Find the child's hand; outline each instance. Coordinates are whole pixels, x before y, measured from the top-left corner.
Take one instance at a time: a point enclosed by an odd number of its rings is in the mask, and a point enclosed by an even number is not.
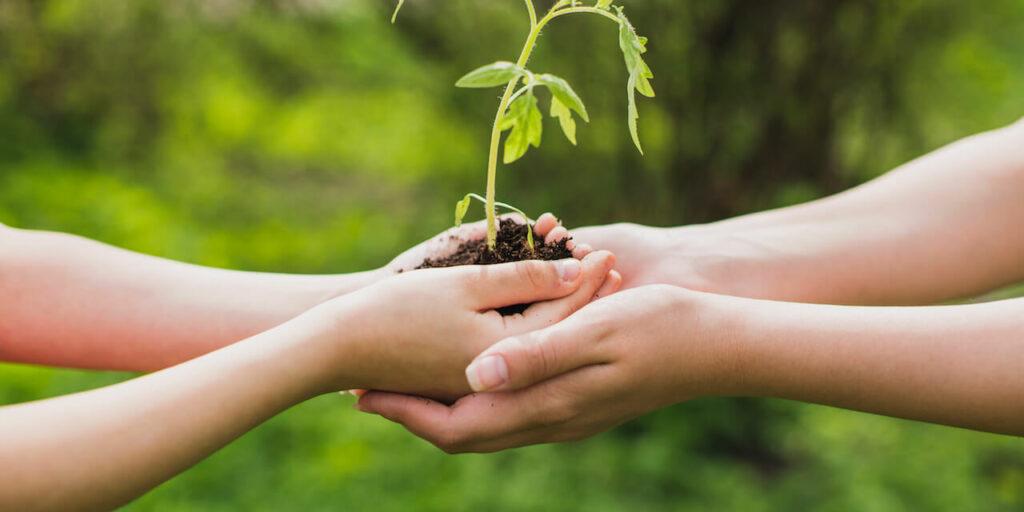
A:
[[[390,262],[385,268],[390,274],[408,271],[416,268],[427,259],[442,259],[452,254],[463,242],[482,239],[486,236],[486,221],[480,221],[448,229],[440,234],[409,249]],[[569,232],[559,224],[558,220],[552,213],[545,213],[538,218],[534,225],[534,232],[537,237],[542,238],[550,244],[571,236]],[[576,244],[573,240],[569,240],[566,245],[576,259],[581,259],[592,251],[591,246],[584,244]],[[523,220],[517,216],[503,216],[502,219],[507,218],[519,223]]]
[[[359,388],[411,393],[443,399],[457,398],[471,392],[463,371],[476,355],[500,339],[525,333],[557,323],[588,303],[598,294],[607,295],[617,290],[622,280],[610,272],[615,260],[611,253],[600,251],[588,254],[582,260],[530,261],[488,266],[470,266],[407,272],[324,304],[308,314],[322,334],[313,336],[315,349],[323,351],[321,372],[324,391]],[[533,303],[523,314],[503,317],[494,309],[522,303]]]

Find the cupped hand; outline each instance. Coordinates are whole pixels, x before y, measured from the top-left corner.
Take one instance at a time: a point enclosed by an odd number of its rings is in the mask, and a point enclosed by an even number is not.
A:
[[[461,244],[467,241],[483,239],[486,235],[486,221],[480,221],[451,228],[407,250],[392,260],[385,268],[391,274],[412,270],[418,267],[427,259],[442,259],[454,253]],[[538,218],[534,224],[534,233],[550,244],[571,236],[567,229],[561,226],[557,218],[552,213],[545,213]],[[567,243],[567,247],[576,259],[581,259],[593,250],[591,245],[583,244],[577,245],[571,238]],[[518,223],[522,223],[520,216],[510,215],[501,217],[503,219],[510,219]]]
[[[587,305],[563,322],[535,331],[505,339],[480,354],[466,370],[467,378],[477,393],[464,397],[451,406],[392,393],[370,392],[361,397],[357,407],[404,425],[408,430],[450,453],[465,452],[489,452],[532,444],[578,440],[594,435],[654,409],[700,396],[732,392],[728,377],[733,366],[722,308],[716,305],[717,296],[657,284],[624,291]]]
[[[608,276],[615,257],[605,250],[587,254],[582,260],[570,259],[552,262],[530,261],[488,266],[469,266],[406,272],[325,304],[317,315],[333,325],[319,347],[326,349],[324,370],[328,388],[334,390],[358,388],[387,390],[445,399],[457,398],[470,392],[463,369],[475,356],[498,340],[555,324],[592,300],[596,294],[612,294],[621,282]],[[494,309],[524,303],[533,304],[522,314],[504,317]]]

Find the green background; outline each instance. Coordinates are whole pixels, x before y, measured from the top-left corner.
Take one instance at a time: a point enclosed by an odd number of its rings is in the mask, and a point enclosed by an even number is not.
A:
[[[465,192],[482,190],[488,135],[497,93],[452,88],[460,74],[493,60],[514,60],[526,32],[524,9],[519,1],[409,1],[396,27],[387,23],[392,3],[363,0],[190,1],[4,0],[0,4],[0,222],[26,228],[68,231],[139,251],[212,266],[264,271],[345,272],[376,267],[410,245],[448,226],[453,202]],[[658,99],[641,101],[641,132],[648,156],[638,156],[625,129],[625,72],[612,25],[587,16],[562,19],[545,31],[531,68],[567,77],[586,102],[593,122],[579,127],[579,148],[571,147],[548,119],[544,146],[499,173],[499,197],[531,212],[556,211],[571,225],[627,221],[664,225],[698,223],[819,197],[865,181],[942,144],[1015,121],[1024,111],[1024,5],[1014,0],[780,1],[626,0],[627,10],[649,45]],[[1024,510],[1024,443],[1015,439],[782,401],[737,399],[700,400],[655,413],[583,443],[522,449],[495,455],[448,456],[379,419],[352,412],[349,399],[329,395],[294,408],[128,507],[132,510],[797,510]],[[22,402],[104,385],[130,376],[0,365],[0,403]]]

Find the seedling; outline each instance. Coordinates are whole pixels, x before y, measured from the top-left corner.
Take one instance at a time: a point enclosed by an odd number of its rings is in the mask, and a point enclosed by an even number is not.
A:
[[[467,74],[455,83],[458,88],[489,88],[505,86],[492,129],[487,171],[486,197],[470,193],[457,203],[455,211],[455,224],[460,225],[468,210],[471,200],[484,202],[487,222],[487,247],[493,252],[497,239],[496,206],[518,213],[523,217],[528,233],[528,244],[533,251],[532,220],[521,210],[495,200],[495,186],[499,147],[502,134],[508,130],[503,149],[503,164],[511,164],[525,155],[530,146],[539,147],[542,139],[543,119],[536,93],[537,88],[546,88],[551,95],[549,112],[552,117],[557,118],[563,133],[573,145],[577,145],[575,116],[589,123],[589,117],[583,102],[566,80],[548,73],[535,73],[526,67],[543,29],[552,21],[562,16],[578,14],[591,14],[603,17],[618,25],[619,43],[629,75],[627,86],[628,113],[627,122],[632,139],[638,150],[643,154],[637,127],[639,115],[636,104],[636,92],[652,98],[655,94],[650,82],[654,75],[641,56],[646,52],[647,38],[638,35],[625,14],[623,7],[615,5],[615,0],[599,0],[593,5],[585,5],[579,0],[559,0],[539,19],[533,0],[524,0],[530,23],[530,29],[521,53],[515,62],[501,61],[481,67]],[[391,19],[393,24],[405,0],[400,0]]]

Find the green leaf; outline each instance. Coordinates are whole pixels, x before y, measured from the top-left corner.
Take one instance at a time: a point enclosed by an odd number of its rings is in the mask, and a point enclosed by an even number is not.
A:
[[[576,123],[569,108],[562,103],[557,97],[552,95],[550,115],[558,119],[563,132],[567,138],[573,145],[577,145],[576,134]]]
[[[539,147],[541,141],[543,117],[540,112],[536,96],[529,92],[517,99],[512,103],[499,125],[500,131],[511,130],[505,142],[503,156],[503,163],[508,164],[513,163],[524,155],[530,146]]]
[[[537,99],[531,95],[533,99],[530,109],[528,119],[528,126],[527,128],[529,143],[538,149],[542,141],[543,123],[543,116],[539,108]]]
[[[655,97],[655,92],[649,80],[655,76],[641,56],[646,51],[647,38],[638,36],[633,27],[625,15],[623,7],[616,7],[620,21],[619,41],[629,75],[627,84],[628,114],[627,119],[632,139],[641,154],[644,153],[640,142],[637,125],[639,115],[636,103],[635,93],[639,92],[648,97]]]
[[[393,24],[396,22],[399,12],[403,6],[405,1],[406,0],[398,0],[398,2],[391,19],[391,23]]]
[[[455,226],[457,227],[461,225],[464,218],[467,213],[469,207],[471,202],[472,196],[471,194],[467,194],[463,199],[457,202],[455,209]]]
[[[598,8],[607,10],[610,7],[614,0],[598,0],[596,7]]]
[[[639,114],[636,104],[636,99],[634,91],[636,86],[636,75],[631,75],[627,83],[628,109],[627,119],[630,132],[633,141],[642,156],[644,154],[643,149],[639,138],[638,125]]]
[[[515,126],[519,120],[528,114],[530,103],[525,94],[514,101],[511,104],[499,125],[499,129],[503,131],[507,130]]]
[[[549,74],[543,74],[536,77],[537,81],[546,86],[559,101],[566,106],[577,113],[584,121],[589,122],[589,117],[584,104],[580,98],[565,79]]]
[[[500,61],[477,69],[472,71],[461,78],[456,82],[456,86],[462,88],[489,88],[508,84],[512,80],[525,76],[526,72],[520,67],[510,62]]]
[[[654,76],[645,62],[641,60],[642,68],[639,73],[636,86],[636,90],[645,96],[651,98],[655,97],[655,93],[649,81]]]

